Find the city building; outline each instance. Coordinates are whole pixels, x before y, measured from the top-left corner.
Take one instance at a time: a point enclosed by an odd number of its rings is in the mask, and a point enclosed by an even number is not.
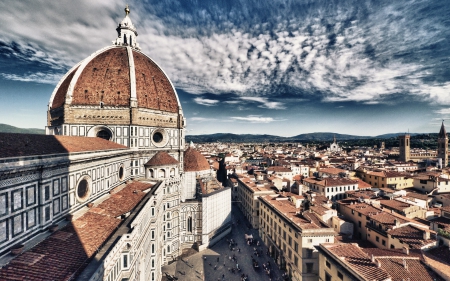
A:
[[[255,229],[259,229],[260,203],[258,200],[258,196],[264,196],[272,194],[275,194],[275,192],[267,181],[261,181],[253,180],[248,177],[239,177],[237,180],[237,194],[235,200],[238,204],[238,206],[251,225]]]
[[[431,270],[423,261],[421,253],[413,253],[406,249],[404,251],[390,250],[382,250],[375,248],[362,248],[355,244],[347,244],[343,243],[337,244],[326,243],[319,245],[320,280],[326,281],[341,280],[347,281],[348,280],[371,281],[375,280],[382,281],[419,280],[437,281],[438,280],[446,280]]]
[[[268,246],[270,254],[281,268],[287,271],[292,280],[303,281],[318,280],[319,265],[317,247],[321,243],[328,243],[334,241],[335,231],[330,227],[318,216],[312,211],[304,211],[300,208],[301,204],[290,197],[279,194],[259,197],[260,207],[260,223],[259,234],[265,244]]]
[[[359,182],[357,180],[353,180],[346,178],[307,178],[303,180],[303,184],[310,188],[310,190],[323,194],[327,198],[331,200],[335,200],[344,199],[347,191],[354,191],[359,189],[358,186]]]

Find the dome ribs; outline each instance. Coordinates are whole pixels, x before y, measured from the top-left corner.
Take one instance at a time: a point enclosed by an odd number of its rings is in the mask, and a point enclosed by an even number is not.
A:
[[[125,48],[112,48],[94,57],[85,67],[76,84],[73,94],[72,105],[99,105],[102,101],[104,106],[129,106],[129,100],[131,93],[130,87],[129,66],[127,53]]]
[[[72,71],[65,79],[61,84],[58,89],[56,94],[53,100],[51,108],[54,109],[63,106],[65,102],[66,93],[74,75],[78,69],[78,67]]]
[[[136,73],[136,91],[138,103],[138,107],[146,108],[176,113],[178,112],[178,104],[176,95],[168,79],[162,70],[150,59],[140,53],[133,51]]]

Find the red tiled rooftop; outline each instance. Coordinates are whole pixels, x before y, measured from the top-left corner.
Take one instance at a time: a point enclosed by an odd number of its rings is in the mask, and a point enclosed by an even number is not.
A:
[[[370,257],[365,253],[355,244],[322,244],[321,247],[326,249],[330,252],[342,262],[348,266],[359,274],[367,280],[386,280],[389,278],[389,274],[382,268],[378,268],[376,264],[372,262]]]
[[[82,216],[51,235],[47,238],[26,252],[16,257],[8,264],[0,269],[0,280],[68,280],[79,273],[88,265],[89,261],[116,230],[123,221],[117,217],[134,209],[145,195],[142,191],[151,188],[150,184],[138,182],[133,182],[94,208],[92,208]]]
[[[45,155],[54,154],[62,154],[79,152],[96,151],[122,149],[127,149],[127,147],[119,144],[96,137],[83,137],[75,136],[49,135],[29,134],[7,133],[0,133],[0,158],[12,157]]]
[[[209,170],[210,166],[208,162],[204,156],[199,152],[190,146],[184,153],[184,171],[188,172],[195,171],[200,171]],[[217,161],[217,168],[219,168]]]
[[[410,249],[421,249],[421,248],[436,242],[436,235],[433,233],[430,234],[430,238],[424,239],[423,235],[426,230],[421,229],[411,225],[407,225],[391,229],[386,232],[391,235],[391,237],[399,240],[403,244],[407,244]]]
[[[154,155],[145,165],[146,166],[153,166],[172,165],[176,165],[180,163],[166,152],[164,151],[160,151]]]
[[[264,197],[258,197],[265,202],[272,206],[274,209],[283,214],[301,229],[311,229],[328,228],[328,226],[321,222],[319,218],[316,217],[314,213],[310,212],[303,212],[303,214],[299,213],[300,209],[299,211],[292,202],[288,200],[278,200],[274,197],[268,195]]]

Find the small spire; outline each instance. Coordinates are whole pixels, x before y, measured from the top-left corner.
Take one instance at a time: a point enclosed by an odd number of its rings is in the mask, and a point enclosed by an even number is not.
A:
[[[447,134],[444,123],[444,120],[442,120],[442,123],[438,137],[441,138],[446,138],[447,136]]]
[[[124,9],[127,16],[129,15],[130,11],[128,4],[127,4],[125,9]]]

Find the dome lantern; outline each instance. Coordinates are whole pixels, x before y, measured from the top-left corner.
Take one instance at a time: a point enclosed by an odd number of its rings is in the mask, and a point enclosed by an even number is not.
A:
[[[138,50],[140,50],[139,44],[137,43],[136,38],[138,35],[135,27],[131,21],[130,16],[129,18],[130,10],[128,6],[128,4],[124,10],[125,12],[125,18],[121,21],[116,29],[118,36],[115,41],[113,41],[114,46],[115,45],[124,46],[130,46]]]

